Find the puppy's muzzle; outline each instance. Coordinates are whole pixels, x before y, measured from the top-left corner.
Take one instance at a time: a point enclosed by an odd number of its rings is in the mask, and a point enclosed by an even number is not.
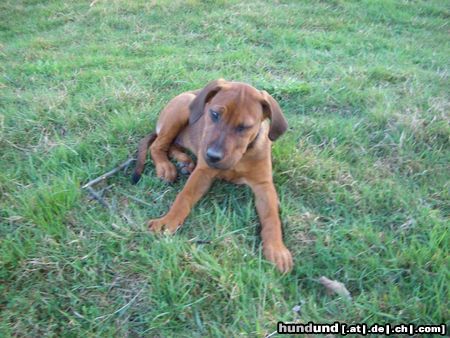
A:
[[[212,146],[213,147],[209,147],[206,152],[206,161],[213,166],[215,165],[223,159],[224,155],[223,150],[219,149],[218,147]]]

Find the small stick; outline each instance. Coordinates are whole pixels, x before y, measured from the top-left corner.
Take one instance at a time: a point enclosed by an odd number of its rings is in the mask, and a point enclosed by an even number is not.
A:
[[[111,209],[110,205],[90,186],[87,186],[86,188],[90,195],[95,199],[101,204],[108,209]]]
[[[102,198],[101,194],[107,189],[111,187],[110,185],[99,192],[93,189],[92,186],[93,186],[122,170],[128,168],[129,165],[137,159],[131,158],[129,159],[110,171],[94,179],[82,186],[82,189],[86,189],[90,195],[106,208],[111,210],[111,206]]]
[[[94,185],[102,181],[120,171],[128,167],[132,162],[136,161],[136,159],[135,158],[131,158],[126,161],[110,171],[92,180],[85,184],[82,188],[85,189]]]
[[[104,193],[112,187],[115,185],[113,184],[110,185],[105,187],[98,191],[97,191],[99,195],[103,197]]]

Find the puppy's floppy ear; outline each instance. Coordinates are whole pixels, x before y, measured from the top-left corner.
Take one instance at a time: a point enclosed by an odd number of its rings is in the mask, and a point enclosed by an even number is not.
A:
[[[287,120],[285,118],[277,101],[265,91],[261,91],[263,97],[262,102],[263,111],[264,115],[271,119],[271,123],[269,131],[269,136],[268,134],[270,140],[274,141],[278,138],[287,130],[288,126]]]
[[[189,124],[192,124],[199,120],[202,115],[203,115],[205,106],[207,102],[213,98],[222,88],[226,81],[222,79],[218,79],[207,84],[207,86],[200,91],[195,98],[191,103],[189,107],[190,111]]]

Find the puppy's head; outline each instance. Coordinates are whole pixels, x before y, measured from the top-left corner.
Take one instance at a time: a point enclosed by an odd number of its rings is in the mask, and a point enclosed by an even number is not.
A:
[[[190,115],[189,124],[197,122],[203,116],[205,121],[202,147],[200,151],[209,167],[226,170],[234,166],[242,157],[251,143],[257,137],[262,121],[269,118],[271,122],[269,133],[269,137],[273,142],[287,130],[287,123],[278,104],[267,92],[258,90],[247,84],[235,82],[230,82],[220,79],[208,84],[197,96],[190,105]]]

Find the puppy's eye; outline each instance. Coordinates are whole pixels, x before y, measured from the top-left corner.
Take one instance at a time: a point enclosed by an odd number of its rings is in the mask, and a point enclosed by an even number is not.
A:
[[[214,122],[218,122],[220,118],[220,114],[216,111],[210,110],[211,121],[212,120]]]
[[[243,125],[239,125],[234,129],[238,132],[242,132],[247,129],[249,128]]]

